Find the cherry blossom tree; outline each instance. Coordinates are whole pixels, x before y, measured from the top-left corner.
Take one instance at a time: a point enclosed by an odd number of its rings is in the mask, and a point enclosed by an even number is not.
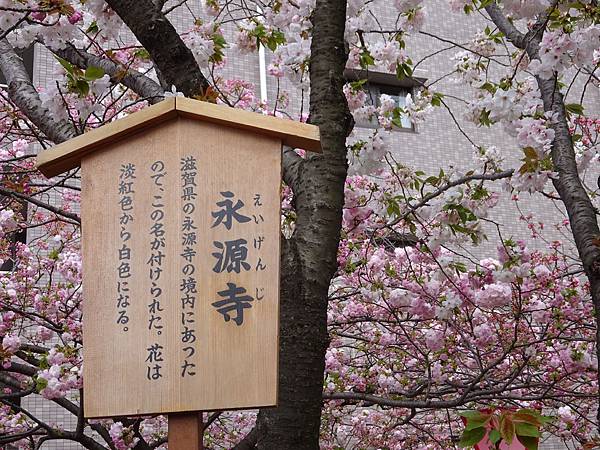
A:
[[[454,53],[453,76],[472,89],[465,96],[469,121],[483,127],[500,127],[516,139],[517,167],[497,148],[480,145],[463,129],[445,92],[436,90],[436,80],[424,82],[403,107],[384,94],[377,102],[370,101],[365,80],[345,81],[345,68],[394,72],[400,78],[415,78],[411,49],[427,31],[427,9],[422,0],[394,0],[394,21],[376,16],[381,0],[275,0],[271,1],[205,0],[200,9],[190,1],[132,0],[0,0],[0,69],[8,84],[0,93],[1,172],[0,255],[12,268],[0,277],[0,386],[0,443],[35,449],[57,438],[75,441],[90,449],[167,448],[164,417],[85,420],[81,406],[82,312],[78,170],[48,181],[35,170],[33,154],[175,94],[313,123],[321,128],[323,154],[306,156],[301,149],[284,149],[284,160],[279,407],[252,413],[215,412],[206,418],[206,441],[210,449],[453,448],[462,432],[461,409],[530,408],[556,417],[545,432],[584,445],[597,444],[598,373],[600,285],[597,211],[592,202],[597,191],[586,177],[596,163],[600,120],[585,115],[586,88],[597,88],[600,51],[600,10],[596,1],[448,0],[449,7],[465,21],[483,21],[482,31],[465,44],[440,36]],[[406,117],[418,124],[440,108],[474,148],[471,166],[425,174],[404,164],[391,144],[390,133]],[[575,250],[551,237],[542,249],[498,232],[487,237],[497,249],[485,258],[472,258],[467,250],[485,241],[490,217],[507,191],[518,206],[521,193],[532,193],[548,204],[559,203],[569,215],[557,231],[574,238]],[[228,59],[259,51],[259,46],[273,53],[267,72],[281,90],[271,102],[260,101],[251,84],[227,73]],[[52,53],[61,67],[54,84],[41,88],[34,86],[17,51],[34,43]],[[40,418],[27,405],[27,398],[38,395],[74,416],[74,427],[59,427]],[[585,86],[578,103],[566,103],[569,84],[583,77]],[[532,215],[522,214],[533,239],[545,239],[546,232]],[[378,124],[371,133],[353,131],[354,119]],[[169,18],[183,13],[192,25],[177,30]],[[28,228],[35,237],[27,243],[14,242],[16,233]],[[308,92],[309,108],[294,103]]]

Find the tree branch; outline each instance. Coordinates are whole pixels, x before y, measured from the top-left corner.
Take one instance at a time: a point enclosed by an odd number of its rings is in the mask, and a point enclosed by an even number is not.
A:
[[[154,0],[154,3],[157,10],[162,10],[162,9],[167,1],[168,0]]]
[[[63,142],[75,136],[76,132],[69,122],[62,120],[56,120],[42,104],[37,91],[33,85],[27,72],[22,59],[15,51],[7,39],[0,39],[0,70],[3,74],[8,84],[8,92],[11,100],[50,140],[56,143]]]
[[[559,175],[551,180],[566,209],[578,252],[586,275],[589,281],[597,328],[596,335],[596,354],[600,359],[600,297],[600,249],[596,243],[600,233],[595,208],[582,184],[579,174],[565,107],[564,95],[561,93],[557,78],[558,74],[548,79],[535,76],[544,106],[544,111],[552,113],[554,119],[549,123],[555,134],[551,150],[551,156],[554,169]],[[515,35],[511,25],[495,4],[485,8],[494,22],[513,44],[525,49],[530,59],[538,58],[540,45],[551,12],[559,2],[554,0],[551,7],[539,17],[534,26],[524,38]],[[600,405],[597,410],[597,418],[600,423]]]
[[[39,432],[43,429],[41,426],[36,426],[36,427],[24,432],[20,433],[2,435],[0,438],[0,444],[9,444],[34,435],[39,434],[44,434]]]
[[[151,0],[106,0],[109,5],[129,27],[139,41],[150,54],[153,61],[160,71],[166,82],[169,86],[174,86],[188,97],[203,95],[210,85],[207,79],[203,76],[191,50],[187,47],[171,23]]]
[[[78,223],[82,222],[81,221],[80,217],[76,214],[61,210],[61,209],[51,205],[47,204],[36,199],[32,197],[13,191],[0,187],[0,194],[11,197],[26,201],[51,212],[55,214],[72,220]]]
[[[494,23],[513,45],[520,49],[525,49],[526,45],[526,35],[518,30],[508,19],[496,3],[493,3],[485,7],[485,9]]]
[[[299,169],[302,164],[303,160],[291,147],[284,146],[282,152],[283,178],[284,182],[294,190],[297,183]]]
[[[83,69],[91,66],[101,68],[105,73],[109,75],[113,83],[121,83],[139,95],[148,99],[149,103],[153,104],[162,101],[164,97],[164,91],[160,85],[148,77],[134,70],[130,70],[108,59],[86,52],[70,44],[66,47],[61,49],[52,50],[56,55]]]
[[[232,448],[232,450],[255,450],[258,438],[258,431],[255,426],[237,445]]]
[[[453,187],[475,180],[486,180],[493,181],[511,177],[514,173],[514,168],[506,171],[489,174],[476,174],[462,177],[450,182],[449,182],[440,188],[426,195],[415,205],[409,205],[409,211],[405,213],[390,223],[384,226],[388,227],[396,225],[418,209],[426,205],[428,202],[442,194]]]
[[[209,428],[212,424],[213,423],[220,417],[223,412],[224,411],[216,411],[209,416],[207,420],[203,425],[203,430],[205,430]]]

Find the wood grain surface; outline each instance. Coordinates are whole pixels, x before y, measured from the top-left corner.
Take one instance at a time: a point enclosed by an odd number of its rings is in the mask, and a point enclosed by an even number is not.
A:
[[[80,166],[82,158],[89,154],[128,137],[133,134],[142,132],[177,116],[185,117],[198,121],[207,122],[234,128],[251,131],[252,133],[279,139],[288,146],[317,152],[321,151],[319,128],[313,125],[242,110],[181,97],[171,97],[149,107],[76,137],[40,153],[37,158],[37,167],[48,178]]]
[[[178,117],[85,156],[82,162],[82,206],[84,289],[84,377],[86,418],[273,406],[277,401],[281,150],[281,140],[209,123]],[[196,375],[182,377],[182,364],[186,357],[182,341],[183,321],[191,318],[182,316],[182,270],[187,263],[182,256],[182,225],[185,218],[181,159],[190,156],[197,160],[195,209],[191,217],[197,232],[196,255],[194,259],[197,296],[192,318],[196,336],[194,362]],[[119,192],[119,178],[123,165],[135,164],[135,178],[131,187],[132,221],[125,226],[132,235],[126,244],[130,249],[129,305],[124,309],[117,306],[120,258],[119,250],[123,247],[122,198],[125,194]],[[162,330],[149,329],[149,307],[157,291],[152,292],[149,260],[153,254],[151,230],[160,216],[156,209],[161,209],[165,243],[159,280]],[[243,310],[243,324],[237,325],[234,311],[228,322],[213,303],[223,299],[218,293],[227,290],[229,282],[252,296],[251,307]],[[239,274],[218,266],[220,251],[217,244],[240,239],[246,241],[248,271],[242,264]],[[230,230],[214,214],[225,209],[216,205],[228,198],[223,194],[232,193],[231,204],[235,208],[239,199],[244,205],[235,211],[250,221],[232,219]],[[148,367],[155,366],[148,349],[157,343],[162,349],[159,379],[148,379]],[[163,192],[152,178],[152,167],[158,160],[164,164]],[[119,323],[119,309],[127,310],[128,324]],[[255,202],[255,194],[260,194],[260,207]]]
[[[168,419],[168,440],[169,450],[203,450],[203,437],[204,425],[202,419],[202,413],[181,413],[169,414]]]

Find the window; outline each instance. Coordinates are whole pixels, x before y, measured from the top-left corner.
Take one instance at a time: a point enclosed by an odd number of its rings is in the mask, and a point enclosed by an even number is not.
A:
[[[417,236],[411,233],[401,233],[393,231],[384,236],[375,236],[374,232],[372,238],[375,243],[384,247],[388,251],[393,251],[398,248],[415,247],[419,244],[420,240]]]
[[[377,107],[381,106],[381,96],[385,94],[393,99],[395,102],[396,107],[405,108],[407,96],[412,93],[410,89],[401,87],[368,82],[364,87],[367,92],[367,103]],[[399,129],[412,130],[414,129],[413,125],[408,116],[402,114],[399,120],[401,126],[393,125],[393,129]],[[357,126],[371,128],[375,128],[379,125],[376,116],[370,119],[360,120],[357,121]]]
[[[377,107],[381,106],[381,96],[384,95],[390,96],[395,102],[397,107],[404,108],[406,105],[407,96],[413,94],[416,87],[422,85],[426,80],[422,78],[407,79],[399,80],[395,74],[367,71],[360,69],[347,69],[344,73],[347,81],[367,80],[363,87],[367,94],[367,103]],[[379,125],[376,117],[355,117],[357,127],[374,128],[378,127]],[[396,130],[415,131],[414,125],[406,115],[400,117],[398,121],[401,126],[393,125],[392,129]]]

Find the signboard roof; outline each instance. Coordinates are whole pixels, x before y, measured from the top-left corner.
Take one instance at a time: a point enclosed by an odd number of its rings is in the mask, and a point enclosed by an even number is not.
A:
[[[76,137],[38,154],[38,169],[49,178],[81,165],[81,158],[108,144],[112,144],[144,129],[165,121],[181,116],[201,121],[210,122],[244,130],[251,130],[255,133],[280,138],[284,145],[319,152],[321,148],[319,130],[316,126],[228,107],[181,97],[171,97],[157,104]]]

